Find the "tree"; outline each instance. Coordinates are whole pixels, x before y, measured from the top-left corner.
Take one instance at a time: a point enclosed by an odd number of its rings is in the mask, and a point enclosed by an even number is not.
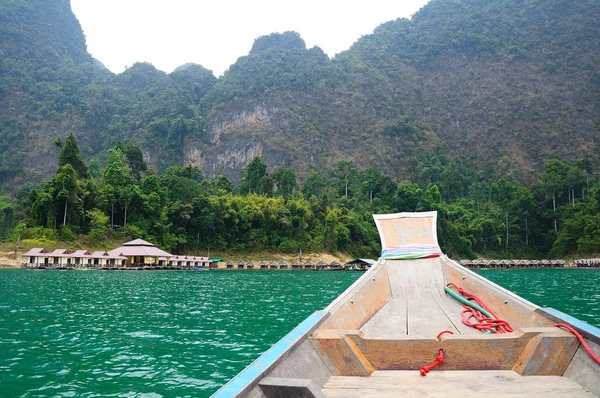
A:
[[[240,187],[240,191],[243,193],[254,193],[261,194],[265,193],[265,186],[268,179],[267,166],[266,162],[259,156],[256,156],[246,167],[242,172]]]
[[[273,180],[277,188],[277,192],[282,194],[285,198],[289,198],[291,194],[296,188],[297,184],[296,179],[296,175],[295,170],[290,168],[282,167],[276,171],[273,175]]]
[[[65,141],[61,148],[61,152],[59,156],[59,167],[62,167],[66,165],[71,165],[76,172],[80,178],[87,178],[87,168],[81,157],[79,149],[77,145],[75,137],[72,131]]]
[[[95,242],[99,242],[106,238],[109,231],[109,217],[100,210],[95,208],[86,212],[86,216],[89,221],[90,230],[89,231],[88,236],[91,240]]]
[[[70,164],[63,165],[65,166],[60,167],[53,179],[54,192],[56,193],[55,199],[64,203],[64,209],[62,213],[63,217],[62,225],[65,226],[67,221],[67,215],[69,211],[68,204],[74,205],[80,207],[81,202],[80,197],[79,182],[77,172]],[[78,225],[76,219],[71,219],[71,225]],[[80,213],[76,210],[71,209],[71,213],[75,215]]]
[[[128,164],[135,179],[139,181],[143,172],[147,171],[147,166],[144,160],[143,155],[140,149],[136,144],[130,141],[124,146],[124,153]]]

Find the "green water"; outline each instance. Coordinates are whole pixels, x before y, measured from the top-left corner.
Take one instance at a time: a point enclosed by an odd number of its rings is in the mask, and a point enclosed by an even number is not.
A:
[[[84,396],[155,397],[188,396],[201,397],[210,395],[311,313],[324,307],[356,279],[361,273],[345,272],[247,271],[173,272],[103,272],[0,270],[0,397],[61,396]],[[482,275],[538,304],[553,307],[600,326],[600,270],[549,270],[479,271]]]
[[[0,397],[59,396],[114,396],[135,397],[208,396],[314,311],[323,308],[349,286],[361,273],[349,272],[247,271],[165,272],[103,272],[0,270]]]

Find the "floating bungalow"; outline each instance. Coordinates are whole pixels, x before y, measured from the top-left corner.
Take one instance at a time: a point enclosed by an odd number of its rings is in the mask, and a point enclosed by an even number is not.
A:
[[[160,257],[174,257],[173,255],[158,248],[153,244],[141,239],[137,239],[127,242],[120,247],[112,250],[107,253],[110,255],[122,255],[128,258],[125,263],[125,266],[130,267],[158,266]]]
[[[28,267],[34,267],[49,266],[49,255],[45,248],[32,248],[27,252],[21,255],[25,257],[27,262],[24,264]]]
[[[248,269],[252,269],[254,268],[254,264],[252,260],[248,261],[246,264],[246,268]]]
[[[292,269],[300,269],[304,266],[303,265],[299,260],[294,261],[291,265]]]
[[[600,265],[600,258],[593,258],[589,259],[577,259],[573,262],[575,266],[580,267],[599,267]]]
[[[26,259],[25,267],[30,268],[58,268],[62,269],[71,268],[101,268],[109,266],[114,267],[124,266],[125,262],[128,258],[119,253],[110,254],[105,251],[98,251],[91,253],[86,250],[79,250],[72,253],[65,249],[57,249],[50,253],[43,248],[34,248],[23,254]]]
[[[304,269],[313,269],[316,265],[315,263],[309,260],[310,261],[307,261],[304,265]]]
[[[287,269],[289,268],[289,264],[284,260],[279,263],[279,269]]]
[[[226,264],[226,268],[229,269],[234,269],[235,267],[235,263],[231,260],[229,260]]]
[[[331,262],[329,266],[331,270],[341,270],[343,269],[342,264],[335,260]]]
[[[371,259],[357,258],[345,264],[345,268],[348,270],[353,270],[362,271],[368,269],[376,263],[376,261]]]
[[[268,263],[268,262],[264,260],[259,263],[259,268],[262,269],[267,269],[269,264]]]
[[[246,266],[245,262],[241,260],[238,263],[238,269],[244,269]]]
[[[278,269],[278,263],[275,261],[271,261],[271,263],[269,265],[269,269]]]

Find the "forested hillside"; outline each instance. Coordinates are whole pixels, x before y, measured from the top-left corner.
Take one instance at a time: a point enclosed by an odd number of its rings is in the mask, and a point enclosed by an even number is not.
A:
[[[377,239],[369,214],[390,211],[440,210],[441,241],[446,251],[456,255],[570,255],[593,252],[599,236],[597,175],[600,165],[600,2],[593,0],[433,0],[410,19],[387,21],[332,60],[319,47],[309,48],[295,31],[258,37],[250,50],[218,78],[200,65],[186,64],[169,75],[141,62],[115,76],[87,53],[83,32],[67,0],[9,0],[0,2],[0,183],[9,194],[0,191],[0,233],[69,239],[81,234],[99,239],[106,234],[146,237],[178,249],[203,246],[295,250],[302,247],[318,250],[348,250],[359,255],[377,253]],[[64,158],[76,141],[79,156]]]
[[[42,180],[51,176],[57,151],[52,141],[73,131],[78,138],[85,159],[105,162],[107,150],[120,139],[138,142],[147,161],[161,170],[170,165],[191,163],[210,175],[224,174],[238,182],[241,169],[256,155],[261,155],[270,167],[293,166],[303,179],[311,166],[321,168],[334,165],[339,159],[354,160],[362,168],[375,165],[397,178],[411,178],[409,165],[419,151],[430,150],[441,142],[450,157],[462,156],[484,166],[491,166],[498,175],[508,172],[531,185],[547,160],[558,157],[574,161],[589,157],[597,166],[600,119],[600,41],[600,3],[593,0],[501,0],[432,0],[410,20],[400,19],[383,24],[332,60],[318,48],[306,49],[304,42],[294,31],[262,37],[219,79],[199,65],[187,65],[168,75],[147,64],[136,64],[120,75],[112,75],[86,52],[85,39],[68,1],[13,0],[0,3],[0,179],[11,191],[25,181]]]

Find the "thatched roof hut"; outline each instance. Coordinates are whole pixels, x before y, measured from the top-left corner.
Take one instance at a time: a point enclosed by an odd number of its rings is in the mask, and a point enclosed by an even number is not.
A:
[[[289,268],[289,264],[284,260],[279,263],[279,269],[285,269]]]
[[[269,268],[272,269],[276,269],[278,268],[278,264],[277,262],[273,260],[269,265]]]
[[[263,260],[259,263],[260,270],[261,269],[267,269],[269,264],[268,263],[267,261]]]
[[[246,264],[246,268],[254,268],[254,264],[252,260],[248,261]]]
[[[315,263],[309,260],[310,261],[308,261],[304,264],[304,268],[307,269],[311,269],[315,267],[316,265]]]
[[[291,265],[293,269],[302,268],[303,264],[298,260],[297,260],[295,261],[291,264]]]

